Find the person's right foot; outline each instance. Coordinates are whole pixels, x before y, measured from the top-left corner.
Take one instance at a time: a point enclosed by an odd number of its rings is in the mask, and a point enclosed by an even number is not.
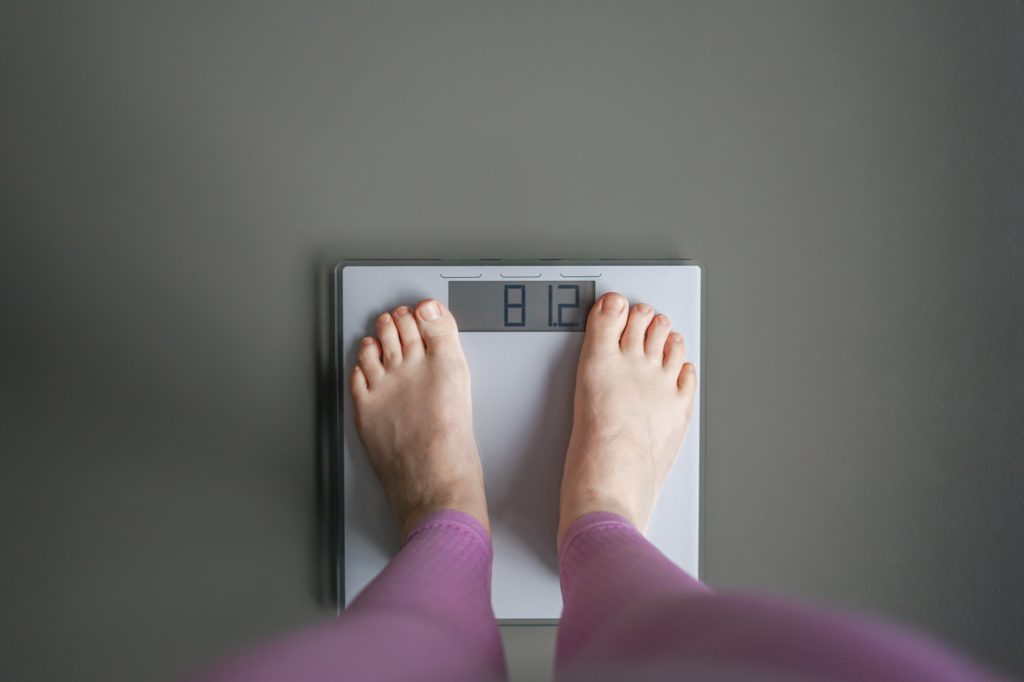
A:
[[[644,532],[662,484],[671,467],[689,425],[697,383],[695,366],[685,361],[685,344],[682,335],[671,331],[671,322],[642,302],[629,310],[627,300],[618,293],[607,293],[596,302],[589,315],[577,373],[572,431],[561,485],[560,518],[557,540],[559,547],[568,525],[584,514],[599,511],[618,513]]]

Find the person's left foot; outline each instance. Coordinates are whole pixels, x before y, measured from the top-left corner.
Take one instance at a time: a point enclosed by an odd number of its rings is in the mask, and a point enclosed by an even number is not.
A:
[[[448,509],[469,513],[489,529],[482,470],[473,434],[471,410],[469,369],[459,342],[457,324],[449,311],[436,300],[426,299],[413,310],[403,306],[377,319],[377,337],[365,337],[360,344],[358,363],[351,376],[357,430],[383,487],[404,541],[416,524],[431,512]]]

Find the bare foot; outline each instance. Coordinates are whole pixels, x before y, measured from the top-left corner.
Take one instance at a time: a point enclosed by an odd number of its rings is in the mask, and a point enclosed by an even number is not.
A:
[[[697,382],[695,367],[685,361],[685,345],[682,335],[671,331],[671,322],[641,302],[628,311],[626,298],[616,293],[607,293],[594,306],[589,315],[577,373],[572,430],[561,487],[560,520],[557,541],[559,545],[569,524],[584,514],[594,511],[613,512],[626,518],[644,532],[660,488],[671,467],[688,428]]]
[[[431,512],[444,509],[463,511],[480,520],[489,530],[482,471],[472,427],[469,371],[459,342],[457,326],[452,314],[435,299],[422,300],[413,311],[404,306],[377,318],[377,337],[365,337],[360,344],[358,363],[351,376],[357,430],[383,487],[404,541],[416,524]]]

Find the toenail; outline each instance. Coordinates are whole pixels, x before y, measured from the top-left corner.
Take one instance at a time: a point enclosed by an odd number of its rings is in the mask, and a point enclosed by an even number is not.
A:
[[[395,310],[395,315],[399,317],[405,316],[410,312],[408,306],[401,306]]]
[[[376,322],[381,325],[385,325],[391,322],[391,316],[385,313],[379,316]]]
[[[624,309],[626,302],[624,298],[618,295],[609,295],[604,297],[601,308],[603,311],[614,312],[620,312]]]
[[[419,312],[421,316],[424,320],[431,321],[439,319],[441,315],[441,312],[439,306],[436,301],[431,300],[421,305]]]
[[[650,313],[652,309],[648,304],[640,303],[636,305],[637,311],[644,314]]]
[[[660,313],[656,318],[657,323],[664,326],[670,326],[671,322],[668,317]]]
[[[675,343],[682,343],[683,341],[683,336],[679,334],[673,334],[672,337],[672,341]]]
[[[364,346],[369,346],[373,344],[375,340],[371,337],[364,337],[361,341],[361,345]]]

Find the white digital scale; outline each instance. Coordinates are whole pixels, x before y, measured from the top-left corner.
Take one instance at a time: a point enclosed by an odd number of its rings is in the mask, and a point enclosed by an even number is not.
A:
[[[587,313],[593,301],[607,291],[618,291],[632,303],[645,302],[666,315],[686,338],[688,359],[696,365],[701,387],[705,385],[702,363],[703,268],[694,261],[549,260],[529,261],[478,260],[474,261],[343,261],[334,268],[335,375],[340,409],[335,439],[338,479],[337,596],[342,610],[383,568],[399,548],[398,530],[355,429],[348,380],[360,338],[374,334],[378,314],[433,296],[453,311],[471,372],[475,432],[484,471],[494,547],[493,608],[500,622],[536,623],[557,621],[562,609],[555,543],[560,481],[570,432],[575,374]],[[652,516],[647,536],[672,560],[696,577],[700,570],[703,389],[695,400],[693,421]]]

